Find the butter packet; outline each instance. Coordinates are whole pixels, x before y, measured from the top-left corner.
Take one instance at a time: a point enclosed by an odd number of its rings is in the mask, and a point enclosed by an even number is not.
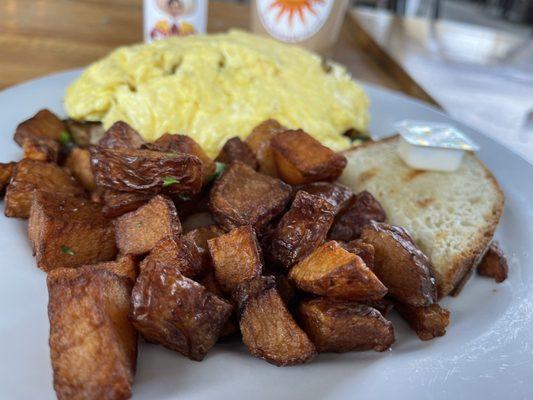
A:
[[[404,120],[395,124],[395,127],[400,136],[398,147],[398,154],[409,167],[419,170],[428,170],[446,172],[452,172],[458,170],[466,151],[477,151],[480,149],[478,145],[456,128],[448,124],[420,121]]]
[[[438,123],[425,121],[403,120],[395,124],[395,128],[405,141],[413,145],[419,146],[452,149],[471,151],[479,151],[479,146],[458,129],[451,125],[443,123]]]

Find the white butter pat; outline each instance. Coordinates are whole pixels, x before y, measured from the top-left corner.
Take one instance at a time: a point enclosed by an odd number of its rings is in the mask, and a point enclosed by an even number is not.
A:
[[[403,137],[400,137],[398,148],[398,153],[404,162],[411,168],[419,170],[426,170],[452,172],[456,170],[460,167],[462,159],[464,155],[464,150],[430,147],[424,147],[408,143]]]
[[[419,121],[404,120],[394,125],[400,135],[400,139],[398,143],[398,153],[405,163],[413,169],[452,172],[459,168],[465,151],[474,151],[479,150],[479,146],[472,141],[456,128],[447,124]]]

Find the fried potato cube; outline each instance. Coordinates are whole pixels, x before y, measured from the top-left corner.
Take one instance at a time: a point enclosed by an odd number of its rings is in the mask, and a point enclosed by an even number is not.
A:
[[[334,240],[343,241],[350,241],[360,237],[362,228],[371,221],[382,222],[386,221],[386,214],[379,202],[367,191],[363,191],[352,198],[344,212],[337,217],[329,233],[329,238]]]
[[[490,246],[477,268],[478,274],[484,276],[492,278],[498,283],[503,282],[507,278],[508,274],[508,264],[503,252],[499,246],[498,242],[493,242]]]
[[[258,173],[250,167],[240,162],[235,162],[229,166],[220,178],[216,180],[210,194],[210,207],[214,220],[223,228],[228,231],[242,225],[251,225],[257,230],[261,228],[274,218],[283,212],[291,196],[291,190],[290,186],[277,179]]]
[[[130,255],[119,256],[115,261],[102,262],[91,266],[95,269],[101,269],[106,270],[112,272],[117,275],[123,277],[130,279],[132,286],[136,280],[138,275],[138,271],[136,259]]]
[[[183,221],[183,230],[184,234],[188,233],[200,227],[211,225],[216,225],[211,215],[208,211],[204,211],[190,215]],[[219,228],[224,234],[226,232],[220,228]]]
[[[375,252],[374,248],[371,244],[365,243],[361,239],[357,239],[346,243],[340,242],[339,244],[346,250],[359,256],[364,261],[366,266],[372,270],[374,267]]]
[[[54,140],[59,140],[62,132],[65,131],[65,127],[62,121],[54,114],[47,109],[43,109],[36,113],[34,116],[18,125],[14,137],[15,142],[22,147],[26,139],[42,137],[48,138]]]
[[[128,124],[122,121],[117,121],[105,132],[102,138],[98,141],[98,145],[105,148],[118,149],[139,149],[145,142],[138,132]]]
[[[303,294],[297,290],[296,286],[292,284],[287,276],[280,272],[274,272],[272,275],[275,277],[276,287],[280,296],[284,302],[289,308],[295,305],[299,301]]]
[[[345,210],[350,202],[354,194],[350,189],[343,185],[326,182],[314,182],[312,183],[306,184],[299,187],[299,190],[302,190],[310,194],[316,195],[331,203],[334,207],[334,213],[336,215]]]
[[[297,185],[319,181],[334,181],[340,176],[345,167],[347,162],[345,157],[324,146],[318,141],[302,130],[289,130],[272,138],[271,144],[273,151],[276,164],[276,168],[281,179],[290,184]]]
[[[226,295],[222,290],[216,278],[213,270],[207,271],[200,279],[196,280],[210,292],[224,299],[228,299]]]
[[[77,196],[84,194],[84,190],[68,172],[58,166],[57,164],[25,159],[19,162],[14,169],[11,181],[6,190],[5,203],[5,215],[9,217],[28,218],[30,213],[30,208],[33,198],[33,191],[41,191],[59,195],[68,195]]]
[[[123,215],[129,212],[134,211],[151,200],[153,196],[152,194],[129,192],[121,192],[105,189],[102,195],[103,208],[102,211],[107,218],[115,218]]]
[[[450,296],[455,297],[459,296],[466,285],[474,273],[474,268],[472,268],[465,273],[463,275],[453,289],[449,294]],[[472,264],[474,265],[477,263],[475,262]]]
[[[333,352],[340,353],[354,351],[374,350],[379,352],[387,350],[395,341],[394,332],[392,324],[384,318],[380,312],[369,306],[353,302],[321,298],[304,301],[298,306],[298,316],[303,329],[307,333],[319,352]]]
[[[102,138],[105,133],[105,131],[101,122],[93,121],[79,121],[71,119],[68,119],[63,122],[71,136],[73,142],[78,146],[82,148],[86,148],[93,144],[97,144],[100,139]]]
[[[232,293],[231,296],[233,302],[237,307],[240,315],[249,302],[255,299],[268,290],[276,287],[276,278],[271,275],[267,276],[258,276],[239,284]]]
[[[259,171],[264,174],[277,177],[277,170],[271,143],[272,138],[279,133],[286,131],[288,129],[277,122],[277,121],[271,119],[266,121],[265,121],[253,129],[250,135],[246,138],[245,143],[249,146],[259,163]]]
[[[191,196],[183,196],[179,195],[172,198],[176,205],[179,217],[184,220],[196,214],[206,213],[207,215],[209,212],[209,192],[207,189],[200,192],[201,193]]]
[[[387,293],[387,289],[366,265],[360,257],[343,249],[336,241],[330,241],[320,246],[312,253],[294,266],[289,273],[289,279],[301,290],[318,295],[356,301],[382,299]]]
[[[9,183],[13,174],[15,167],[18,164],[15,162],[11,162],[7,163],[0,163],[0,191],[2,194]]]
[[[73,148],[67,157],[65,162],[65,166],[81,185],[88,191],[94,191],[96,187],[95,181],[91,166],[91,158],[88,150],[79,148]]]
[[[160,240],[168,236],[177,237],[181,234],[181,224],[178,217],[176,209],[171,200],[163,196],[159,195],[153,198],[146,204],[136,210],[125,214],[118,218],[114,222],[117,246],[121,254],[143,255],[150,252]]]
[[[271,261],[288,268],[307,256],[324,241],[332,223],[334,218],[334,207],[328,202],[320,197],[300,190],[296,195],[291,207],[289,210],[281,219],[272,235],[271,240],[269,254]]]
[[[202,266],[203,271],[213,270],[211,256],[209,252],[208,245],[208,240],[219,236],[225,233],[221,228],[214,224],[203,226],[194,229],[186,233],[184,236],[191,241],[196,248],[197,252],[200,254]]]
[[[193,242],[184,236],[176,238],[172,236],[167,236],[159,241],[150,252],[141,265],[141,270],[150,263],[162,263],[168,266],[173,266],[181,272],[185,277],[192,278],[199,276],[204,272],[202,263],[201,256]]]
[[[116,254],[115,237],[113,227],[110,221],[101,214],[101,206],[85,199],[41,192],[35,192],[28,223],[28,236],[39,268],[47,272],[57,268],[74,268],[86,265],[115,259]]]
[[[385,317],[389,314],[389,313],[394,307],[394,303],[393,301],[386,298],[376,300],[368,301],[361,302],[364,304],[377,310]]]
[[[142,268],[132,293],[133,312],[132,317],[133,323],[139,332],[149,340],[181,353],[191,359],[201,361],[220,336],[223,327],[231,314],[232,306],[226,301],[211,293],[198,283],[184,276],[172,265],[156,262],[152,262]]]
[[[197,157],[186,154],[174,154],[148,150],[118,149],[111,149],[100,147],[94,147],[90,148],[92,166],[97,186],[119,191],[156,194],[161,193],[180,195],[193,195],[200,191],[202,183],[201,162]]]
[[[214,270],[208,270],[198,281],[201,285],[205,287],[208,291],[223,299],[227,300],[230,298],[222,290],[215,276]],[[238,324],[235,311],[234,313],[233,311],[229,318],[224,325],[221,331],[219,339],[225,338],[234,334],[238,332]]]
[[[214,161],[210,158],[196,141],[189,136],[177,134],[169,134],[167,133],[160,137],[153,143],[145,146],[149,149],[170,153],[178,153],[189,154],[198,157],[202,164],[202,170],[203,184],[207,183],[216,169]]]
[[[433,339],[445,335],[447,326],[449,325],[450,319],[450,312],[437,304],[433,304],[429,306],[420,307],[416,307],[396,302],[395,304],[395,308],[403,318],[407,321],[410,326],[416,333],[419,338],[424,341]]]
[[[316,355],[315,347],[301,328],[297,325],[274,286],[274,278],[259,277],[243,283],[234,292],[233,297],[241,309],[239,324],[243,341],[251,354],[256,357],[261,358],[272,364],[279,366],[297,365],[311,361]]]
[[[226,142],[220,152],[215,161],[221,162],[227,164],[231,164],[232,162],[239,161],[249,166],[255,170],[259,170],[259,163],[257,159],[252,151],[249,146],[238,137],[233,137]]]
[[[41,161],[46,161],[57,162],[60,149],[60,145],[58,141],[45,136],[36,136],[24,138],[21,146],[23,150],[25,159],[29,159]]]
[[[232,230],[228,233],[208,240],[208,246],[213,262],[216,279],[225,293],[230,293],[242,282],[261,275],[262,271],[262,263],[260,250],[254,229],[250,226],[243,226]]]
[[[235,313],[232,313],[222,328],[219,337],[220,340],[225,339],[239,333],[239,328]]]
[[[130,299],[132,284],[129,279],[104,270],[88,266],[77,269],[56,269],[48,274],[47,280],[49,297],[48,312],[50,323],[50,335],[49,340],[55,390],[59,400],[116,399],[130,399],[136,366],[137,348],[137,334],[129,319],[131,306]]]
[[[414,306],[427,306],[436,302],[437,296],[437,291],[430,260],[416,245],[407,232],[402,228],[372,221],[363,228],[361,237],[364,242],[373,245],[375,252],[375,263],[373,271],[388,289],[389,295],[403,303]]]

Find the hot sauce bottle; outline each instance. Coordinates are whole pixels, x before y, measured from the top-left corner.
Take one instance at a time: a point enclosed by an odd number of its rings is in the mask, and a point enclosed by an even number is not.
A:
[[[206,32],[208,0],[144,0],[144,38],[146,42],[162,39],[173,35],[180,36]]]
[[[336,41],[344,19],[349,0],[253,0],[251,6],[251,24],[253,32],[270,36],[280,41],[298,44],[311,50],[324,53],[331,48]]]

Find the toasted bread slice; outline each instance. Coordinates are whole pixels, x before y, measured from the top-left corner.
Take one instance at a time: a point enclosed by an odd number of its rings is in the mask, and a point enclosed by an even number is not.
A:
[[[403,227],[408,231],[422,251],[429,257],[432,262],[440,296],[448,295],[461,280],[477,263],[491,241],[504,208],[504,196],[495,178],[477,157],[471,154],[466,154],[458,171],[451,173],[413,170],[406,165],[396,153],[397,138],[393,137],[376,142],[371,142],[345,152],[348,164],[339,181],[357,191],[366,190],[376,197],[386,212],[389,223]]]

